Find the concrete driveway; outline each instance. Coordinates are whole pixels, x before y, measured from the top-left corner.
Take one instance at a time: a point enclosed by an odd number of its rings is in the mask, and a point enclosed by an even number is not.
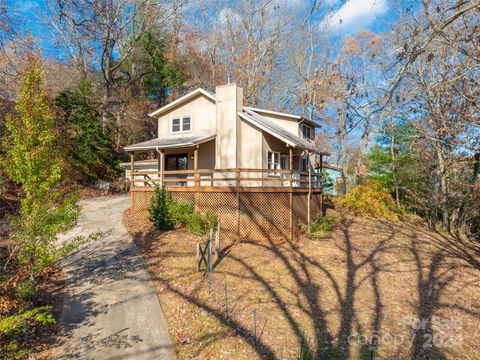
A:
[[[77,226],[59,240],[99,232],[104,233],[100,239],[85,245],[60,262],[66,275],[66,293],[60,322],[62,333],[54,350],[55,358],[74,359],[175,359],[175,352],[170,339],[165,320],[155,293],[145,264],[121,222],[122,212],[130,206],[130,197],[126,195],[92,199],[81,202],[82,211]]]

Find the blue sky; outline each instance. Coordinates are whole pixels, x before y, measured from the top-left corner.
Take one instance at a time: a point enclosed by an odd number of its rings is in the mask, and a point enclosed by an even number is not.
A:
[[[319,7],[314,13],[311,20],[319,23],[319,29],[324,25],[329,25],[334,36],[340,38],[348,34],[352,34],[361,29],[368,29],[375,32],[381,32],[387,29],[388,25],[394,18],[394,13],[391,6],[391,0],[318,0]],[[22,1],[6,0],[12,10],[12,17],[15,23],[14,26],[26,34],[30,33],[35,36],[42,49],[45,56],[59,59],[63,59],[64,55],[56,49],[48,29],[47,30],[38,18],[38,12],[43,9],[44,5],[43,0],[24,0]],[[311,9],[315,0],[276,0],[279,4],[289,6],[300,8]]]

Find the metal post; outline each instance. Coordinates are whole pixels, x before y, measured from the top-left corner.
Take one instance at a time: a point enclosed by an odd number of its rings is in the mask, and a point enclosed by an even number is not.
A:
[[[308,228],[310,231],[311,221],[311,201],[312,189],[311,172],[310,153],[307,154],[308,158],[308,184],[309,188],[308,195],[308,201],[307,205],[308,209],[308,215],[307,213],[308,219]]]
[[[215,251],[216,259],[220,258],[219,257],[220,251],[220,229],[221,229],[220,225],[220,221],[218,221],[217,228],[215,243]]]
[[[254,325],[253,323],[254,340],[256,343],[257,339],[257,333],[256,328],[257,330],[256,317],[256,309],[253,309],[253,321]]]
[[[207,267],[207,271],[209,274],[212,270],[212,265],[211,261],[212,257],[212,251],[213,233],[213,228],[214,227],[210,228],[210,236],[208,241],[207,252],[208,252],[207,255],[208,262]]]
[[[227,319],[228,317],[228,296],[227,285],[226,283],[224,288],[225,298],[225,315]]]

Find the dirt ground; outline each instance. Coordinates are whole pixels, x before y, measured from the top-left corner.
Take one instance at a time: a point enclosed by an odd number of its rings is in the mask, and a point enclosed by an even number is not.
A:
[[[296,243],[283,245],[244,243],[224,246],[209,281],[195,269],[195,237],[182,231],[158,232],[140,216],[133,216],[126,210],[124,221],[147,262],[180,359],[298,359],[302,342],[307,343],[320,359],[480,359],[480,276],[479,248],[474,244],[461,242],[428,230],[419,220],[394,224],[385,221],[340,215],[340,225],[327,238],[320,240],[299,239]]]

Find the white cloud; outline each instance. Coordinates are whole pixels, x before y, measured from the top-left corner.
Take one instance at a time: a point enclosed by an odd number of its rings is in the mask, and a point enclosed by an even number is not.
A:
[[[387,11],[388,7],[386,0],[347,0],[338,10],[326,15],[326,18],[322,21],[322,25],[325,25],[335,29],[342,29],[351,28],[353,31],[369,24],[375,19],[375,17]]]

